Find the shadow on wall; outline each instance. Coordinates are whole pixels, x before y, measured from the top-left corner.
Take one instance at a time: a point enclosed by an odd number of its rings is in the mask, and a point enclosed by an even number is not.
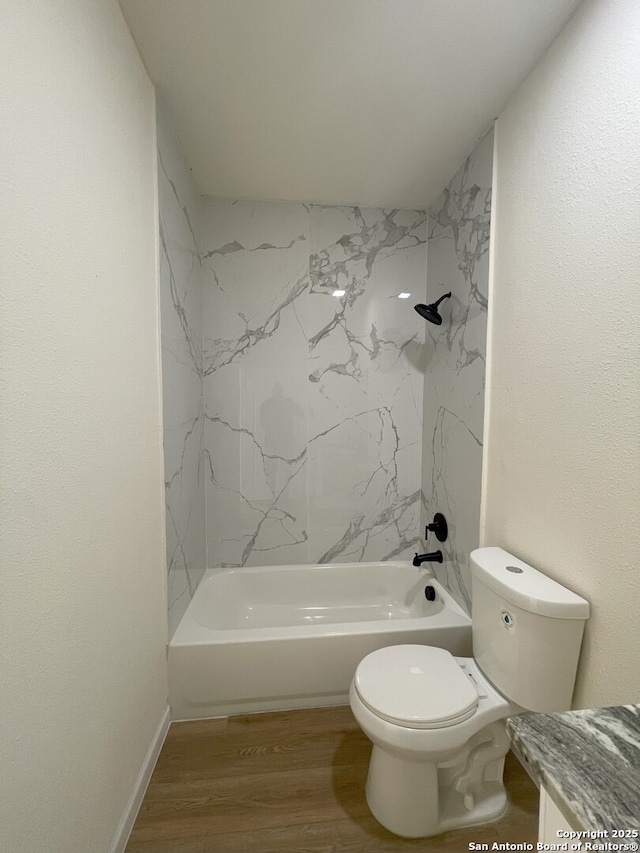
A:
[[[286,453],[289,448],[299,446],[305,440],[303,435],[305,424],[303,407],[293,399],[285,396],[281,383],[275,383],[271,396],[260,405],[259,423],[262,431],[264,456],[265,478],[272,495],[280,493],[287,483],[288,468]]]

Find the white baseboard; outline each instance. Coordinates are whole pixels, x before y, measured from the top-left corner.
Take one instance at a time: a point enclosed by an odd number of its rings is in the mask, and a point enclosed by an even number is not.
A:
[[[130,835],[149,783],[154,768],[167,734],[171,720],[170,709],[167,705],[144,760],[132,792],[110,848],[109,853],[124,853]]]

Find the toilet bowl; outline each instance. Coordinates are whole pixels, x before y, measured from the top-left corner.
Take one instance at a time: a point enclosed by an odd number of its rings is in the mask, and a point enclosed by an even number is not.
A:
[[[501,817],[508,804],[502,778],[504,759],[511,745],[505,727],[506,717],[527,710],[562,710],[569,707],[588,603],[501,549],[487,548],[472,552],[474,658],[456,658],[444,649],[420,645],[405,645],[382,648],[366,656],[358,666],[350,688],[350,704],[356,720],[373,744],[366,789],[367,802],[373,815],[387,830],[404,837],[425,837],[456,828],[484,823]]]
[[[443,649],[417,645],[385,647],[370,654],[359,665],[350,688],[350,704],[357,722],[373,744],[366,794],[370,809],[379,822],[393,833],[407,837],[423,837],[454,828],[495,819],[503,813],[507,804],[502,778],[503,761],[510,745],[504,723],[505,718],[518,710],[487,682],[471,658],[456,658]]]

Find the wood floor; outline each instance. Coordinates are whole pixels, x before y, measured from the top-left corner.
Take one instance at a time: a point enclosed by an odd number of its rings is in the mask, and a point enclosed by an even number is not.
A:
[[[538,791],[511,753],[506,762],[505,779],[511,803],[507,815],[498,822],[422,840],[404,840],[384,830],[369,813],[364,794],[371,744],[359,729],[348,706],[252,715],[172,724],[125,853],[359,853],[399,853],[416,850],[425,853],[458,853],[469,850],[469,842],[532,842],[537,840]]]

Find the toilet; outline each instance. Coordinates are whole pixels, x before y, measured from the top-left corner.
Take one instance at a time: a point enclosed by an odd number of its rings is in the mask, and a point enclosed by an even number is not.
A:
[[[366,656],[358,665],[350,689],[350,703],[356,720],[373,744],[366,789],[367,802],[373,815],[388,830],[402,837],[423,837],[500,818],[508,805],[502,777],[504,760],[511,744],[505,728],[506,717],[526,711],[545,712],[567,710],[570,706],[584,626],[589,614],[588,602],[499,547],[487,547],[471,552],[473,658],[455,657],[444,649],[420,645],[399,645],[379,649]]]

